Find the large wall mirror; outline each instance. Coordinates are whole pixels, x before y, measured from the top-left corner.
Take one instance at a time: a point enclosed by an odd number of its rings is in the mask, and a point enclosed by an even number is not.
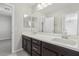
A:
[[[55,23],[58,22],[55,18],[53,17],[55,16],[50,17],[40,16],[41,17],[29,16],[28,17],[24,17],[24,27],[27,29],[31,30],[32,32],[36,32],[49,33],[54,33],[55,35],[55,31],[57,35],[56,29],[55,30],[56,26]],[[76,13],[70,13],[72,14],[67,14],[63,16],[62,21],[58,19],[59,21],[60,22],[61,22],[62,25],[61,25],[60,27],[56,28],[58,29],[62,27],[61,26],[63,27],[62,28],[61,31],[62,31],[61,34],[70,35],[78,35],[79,33],[78,28],[79,30],[78,24],[79,20],[78,22],[78,14]],[[59,25],[60,25],[60,23],[58,23],[56,24]]]

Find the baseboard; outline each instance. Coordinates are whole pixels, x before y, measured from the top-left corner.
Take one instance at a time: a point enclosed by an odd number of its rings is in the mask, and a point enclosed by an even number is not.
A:
[[[18,52],[24,49],[21,48],[19,49],[14,51],[14,53]]]
[[[12,38],[0,38],[0,40],[7,40]]]

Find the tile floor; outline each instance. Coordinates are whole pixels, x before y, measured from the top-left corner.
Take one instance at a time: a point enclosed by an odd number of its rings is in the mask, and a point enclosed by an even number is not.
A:
[[[10,55],[7,56],[30,56],[28,53],[23,50],[20,51],[15,53],[14,53]]]

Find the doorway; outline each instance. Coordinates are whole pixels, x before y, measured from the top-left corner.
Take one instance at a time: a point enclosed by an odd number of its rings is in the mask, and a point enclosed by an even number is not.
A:
[[[13,51],[13,32],[14,34],[13,29],[13,6],[10,4],[0,3],[0,56],[5,56],[10,55]]]

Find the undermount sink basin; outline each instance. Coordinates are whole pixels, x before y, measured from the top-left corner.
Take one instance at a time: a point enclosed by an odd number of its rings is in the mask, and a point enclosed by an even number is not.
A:
[[[75,40],[67,39],[58,38],[55,38],[51,40],[54,41],[64,44],[74,46],[76,45],[76,41]]]

